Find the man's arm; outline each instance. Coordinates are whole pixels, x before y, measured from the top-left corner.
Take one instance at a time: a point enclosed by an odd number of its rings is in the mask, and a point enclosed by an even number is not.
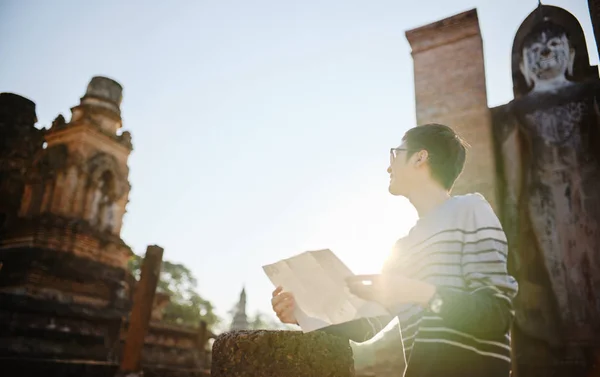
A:
[[[393,317],[391,316],[383,316],[379,317],[363,318],[340,324],[328,326],[316,331],[320,331],[351,340],[357,343],[365,342],[371,339],[387,326],[392,321]]]
[[[330,325],[319,319],[310,317],[297,306],[292,292],[283,292],[282,287],[277,287],[273,292],[272,305],[273,309],[282,323],[300,325],[301,322],[306,325],[323,328],[317,330],[351,340],[358,343],[366,341],[370,339],[383,329],[394,318],[391,316],[382,316],[378,317],[364,318],[336,325]]]
[[[463,276],[467,285],[467,291],[461,291],[443,287],[436,288],[442,302],[439,315],[443,318],[448,327],[480,337],[500,336],[508,331],[514,315],[512,300],[517,291],[517,284],[514,278],[507,273],[507,256],[508,250],[506,238],[499,221],[491,207],[482,197],[478,197],[472,204],[469,214],[466,218],[465,233],[461,263]]]

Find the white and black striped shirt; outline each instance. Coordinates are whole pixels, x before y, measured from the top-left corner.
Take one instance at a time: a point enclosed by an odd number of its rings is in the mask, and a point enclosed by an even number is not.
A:
[[[451,198],[418,221],[408,235],[397,242],[384,268],[384,273],[395,273],[430,283],[436,286],[443,303],[441,312],[437,315],[417,305],[404,305],[393,309],[400,321],[407,365],[405,377],[442,375],[448,377],[455,375],[463,377],[480,375],[508,377],[510,369],[510,349],[509,326],[514,314],[511,303],[517,291],[516,281],[507,273],[507,240],[497,217],[488,202],[479,194],[468,194]]]

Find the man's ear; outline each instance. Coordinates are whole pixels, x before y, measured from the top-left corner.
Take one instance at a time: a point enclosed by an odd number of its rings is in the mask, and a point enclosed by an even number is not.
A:
[[[415,154],[416,159],[415,160],[415,166],[418,167],[424,164],[428,159],[428,151],[426,150],[421,150]]]

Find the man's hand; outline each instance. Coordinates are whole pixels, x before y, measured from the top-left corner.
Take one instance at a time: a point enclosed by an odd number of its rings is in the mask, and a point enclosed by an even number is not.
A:
[[[295,300],[293,294],[289,292],[282,292],[283,288],[280,286],[273,291],[271,303],[272,303],[272,307],[280,321],[283,323],[293,324],[297,324],[297,321],[294,315],[295,304]]]
[[[434,285],[400,275],[384,274],[377,275],[361,275],[353,276],[347,279],[347,284],[351,293],[365,300],[377,302],[387,308],[403,304],[418,304],[425,307],[429,302],[435,293],[436,289]]]

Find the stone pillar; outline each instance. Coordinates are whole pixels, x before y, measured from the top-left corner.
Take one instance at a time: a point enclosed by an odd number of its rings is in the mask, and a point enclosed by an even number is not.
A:
[[[198,333],[197,338],[197,345],[199,358],[198,362],[200,367],[204,369],[206,366],[206,346],[208,339],[208,332],[207,323],[204,321],[200,321]]]
[[[469,150],[463,173],[456,183],[453,191],[456,195],[471,192],[479,192],[485,196],[495,210],[497,210],[496,173],[490,113],[487,102],[482,40],[476,10],[471,10],[428,25],[407,31],[406,36],[411,46],[414,65],[414,72],[417,124],[438,123],[448,125],[457,131],[471,146]]]
[[[154,297],[160,274],[162,261],[163,251],[161,247],[153,245],[148,247],[141,269],[141,275],[135,291],[133,306],[131,312],[123,354],[118,376],[136,376],[141,375],[141,360],[145,337],[149,327]]]

